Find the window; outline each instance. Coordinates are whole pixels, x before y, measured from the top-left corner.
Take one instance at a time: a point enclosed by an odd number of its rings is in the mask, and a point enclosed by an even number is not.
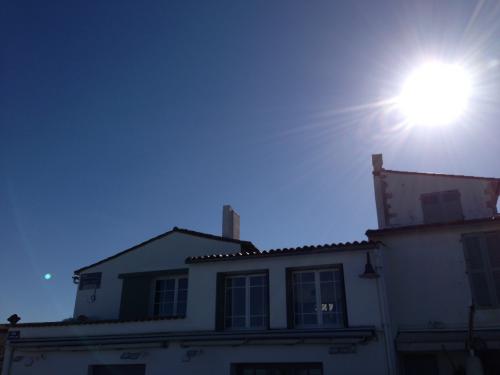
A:
[[[93,365],[89,366],[89,374],[92,375],[119,375],[117,374],[124,375],[145,375],[145,364],[132,364],[130,365]]]
[[[89,273],[80,275],[79,286],[79,290],[93,289],[97,289],[100,288],[101,282],[102,273],[101,272],[97,272],[95,273]]]
[[[495,232],[490,232],[467,234],[463,236],[464,254],[466,262],[473,301],[476,306],[486,308],[500,308],[500,231]]]
[[[234,375],[322,375],[323,373],[321,363],[265,363],[259,364],[251,363],[249,364],[236,364],[232,365]]]
[[[462,207],[461,205],[460,194],[458,190],[450,190],[452,191],[447,191],[423,194],[421,196],[421,201],[424,220],[424,223],[438,223],[462,220],[464,219]]]
[[[217,299],[218,311],[216,312],[217,318],[217,329],[265,329],[268,325],[268,276],[267,272],[256,272],[258,273],[238,274],[218,274],[218,294]]]
[[[289,327],[302,328],[325,326],[328,327],[343,327],[346,325],[343,275],[341,266],[333,266],[328,268],[314,269],[288,270],[288,291]]]
[[[153,316],[174,316],[185,317],[186,313],[187,301],[188,279],[187,275],[179,275],[177,276],[171,276],[159,279],[156,279],[155,283],[153,311]]]

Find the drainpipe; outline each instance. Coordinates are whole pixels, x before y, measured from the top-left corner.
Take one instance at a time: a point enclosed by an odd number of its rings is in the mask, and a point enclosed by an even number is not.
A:
[[[388,369],[388,375],[397,375],[395,352],[392,335],[392,327],[389,310],[387,292],[385,280],[385,274],[383,258],[383,252],[378,246],[375,251],[375,263],[377,272],[380,276],[376,281],[378,299],[383,329]],[[379,246],[385,246],[381,244]]]
[[[4,359],[3,367],[1,373],[1,374],[6,375],[10,375],[11,373],[11,365],[14,353],[14,348],[11,348],[11,345],[7,343],[6,348],[5,346]]]

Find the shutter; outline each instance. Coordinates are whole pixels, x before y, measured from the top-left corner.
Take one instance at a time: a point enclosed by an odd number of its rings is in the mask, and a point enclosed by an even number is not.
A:
[[[152,285],[152,277],[148,275],[142,276],[123,278],[122,293],[120,311],[120,319],[129,320],[142,319],[148,317],[151,291]]]
[[[463,212],[461,204],[460,194],[458,190],[454,190],[450,191],[446,191],[441,193],[441,201],[443,213],[443,217],[444,217],[446,221],[458,221],[464,219]]]
[[[294,328],[294,311],[293,288],[293,284],[292,280],[293,272],[287,268],[286,273],[286,297],[287,319],[287,328],[290,329]]]
[[[500,307],[500,232],[492,232],[486,234],[486,242],[488,258],[489,263],[491,271],[491,275],[492,279],[491,282],[492,287],[495,291],[496,302],[495,305]]]
[[[215,329],[219,331],[224,330],[224,307],[225,285],[225,273],[218,273],[216,279],[216,297],[215,320]]]
[[[486,266],[481,244],[481,235],[468,235],[463,237],[464,253],[471,290],[473,303],[477,306],[482,307],[489,307],[493,305],[491,294],[490,286],[488,282],[488,276],[486,270]]]
[[[432,193],[428,194],[421,194],[421,202],[424,220],[424,223],[428,224],[433,223],[437,223],[442,221],[442,212],[440,203],[439,194],[437,193]]]

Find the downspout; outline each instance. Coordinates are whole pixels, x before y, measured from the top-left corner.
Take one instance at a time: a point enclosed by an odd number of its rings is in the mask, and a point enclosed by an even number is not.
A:
[[[375,261],[376,269],[380,277],[376,281],[379,306],[384,336],[386,355],[388,367],[388,375],[397,375],[395,352],[392,336],[392,327],[388,305],[387,288],[386,290],[385,274],[383,258],[383,253],[379,246],[384,246],[383,244],[379,244],[374,252],[375,252]]]
[[[10,375],[11,373],[11,365],[14,353],[15,348],[11,348],[11,344],[7,344],[5,348],[4,359],[3,367],[1,373],[1,374],[6,375]]]

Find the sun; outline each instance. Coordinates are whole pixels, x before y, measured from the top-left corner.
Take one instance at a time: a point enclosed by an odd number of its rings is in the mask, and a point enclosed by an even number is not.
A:
[[[466,110],[471,93],[471,79],[469,74],[462,66],[455,64],[448,64],[440,62],[428,62],[413,71],[404,82],[401,92],[397,100],[397,106],[409,123],[417,125],[443,125],[452,123],[461,117]]]

